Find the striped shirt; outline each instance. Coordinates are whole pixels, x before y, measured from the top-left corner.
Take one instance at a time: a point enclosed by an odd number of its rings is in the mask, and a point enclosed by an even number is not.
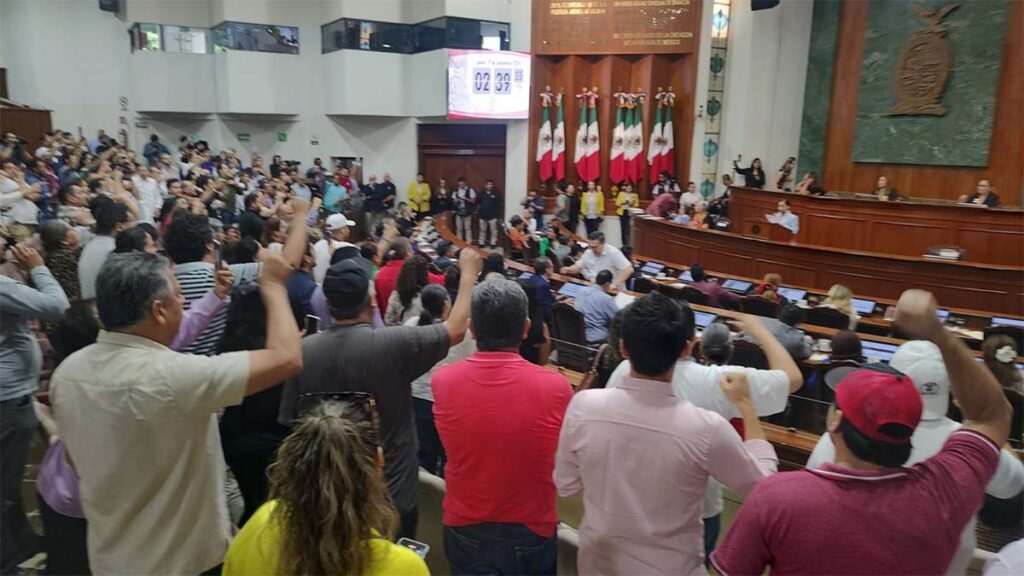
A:
[[[186,301],[185,309],[189,309],[193,303],[202,298],[215,285],[215,271],[213,263],[201,262],[178,263],[174,268],[174,273]],[[182,349],[182,352],[203,355],[214,355],[217,351],[217,346],[226,325],[227,307],[215,315],[207,327],[189,347]],[[259,274],[260,267],[259,263],[247,263],[230,265],[235,279],[235,287],[243,280],[255,281]]]

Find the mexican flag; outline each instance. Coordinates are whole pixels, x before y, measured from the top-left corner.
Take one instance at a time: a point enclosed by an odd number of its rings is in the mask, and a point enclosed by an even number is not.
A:
[[[627,110],[626,117],[625,161],[626,167],[626,180],[634,184],[639,181],[642,175],[643,153],[642,112],[642,104],[637,100],[635,107]]]
[[[552,153],[551,153],[554,175],[556,181],[562,181],[565,177],[565,130],[563,114],[563,98],[561,94],[557,97],[556,105],[557,107],[557,118],[554,131]]]
[[[616,184],[626,180],[626,161],[625,154],[626,128],[624,123],[623,114],[624,107],[617,106],[615,125],[613,130],[609,169],[612,182]]]
[[[672,107],[667,107],[664,111],[662,135],[663,144],[660,151],[659,172],[665,171],[675,175],[674,154],[674,133],[672,121]]]
[[[550,108],[546,105],[543,109],[543,116],[541,125],[538,132],[536,159],[539,169],[539,175],[541,180],[545,182],[551,179],[553,173],[552,154],[552,132],[550,120]]]
[[[577,173],[580,179],[584,181],[588,181],[588,175],[586,159],[588,142],[587,133],[587,118],[586,111],[587,101],[585,97],[580,100],[580,116],[576,136],[574,152],[574,161]]]
[[[600,148],[600,140],[597,110],[597,101],[595,97],[590,109],[589,120],[587,131],[587,137],[586,162],[588,175],[587,180],[597,180],[600,176],[600,160],[599,156]]]
[[[663,141],[662,135],[663,125],[663,108],[659,105],[656,109],[655,119],[652,127],[648,149],[647,158],[650,167],[649,178],[648,182],[651,187],[657,181],[657,177],[660,172],[661,153]]]

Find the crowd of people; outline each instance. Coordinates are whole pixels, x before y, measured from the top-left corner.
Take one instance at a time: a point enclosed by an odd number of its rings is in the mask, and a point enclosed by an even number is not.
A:
[[[721,574],[802,573],[937,573],[961,566],[971,520],[987,498],[1012,497],[1024,487],[1024,465],[1002,449],[1012,431],[1001,379],[1018,372],[1003,370],[1011,343],[992,343],[982,364],[940,324],[931,293],[906,291],[895,309],[895,322],[909,338],[888,368],[865,363],[837,384],[825,434],[807,470],[782,474],[759,418],[782,412],[804,378],[795,361],[809,354],[801,308],[783,303],[777,322],[744,315],[732,326],[762,350],[769,367],[759,370],[731,365],[734,340],[725,324],[711,323],[700,335],[690,306],[655,292],[620,307],[613,295],[636,276],[628,252],[607,244],[599,227],[605,194],[592,182],[578,199],[570,189],[558,193],[555,209],[573,231],[580,216],[589,234],[586,250],[544,225],[542,195],[530,193],[513,228],[522,243],[541,231],[543,247],[529,278],[511,279],[501,253],[456,248],[443,239],[428,250],[430,214],[448,210],[464,240],[479,218],[479,247],[499,244],[501,198],[489,180],[479,194],[460,177],[453,193],[417,178],[399,205],[389,176],[364,186],[347,171],[253,157],[248,166],[236,155],[185,138],[175,153],[154,137],[139,156],[101,133],[93,142],[56,130],[33,152],[9,137],[0,155],[4,275],[0,275],[3,575],[42,550],[50,573],[427,574],[426,563],[404,543],[417,537],[420,468],[445,478],[443,554],[455,574],[555,574],[558,559],[558,497],[583,493],[579,573],[702,573],[710,561]],[[550,368],[551,275],[557,270],[592,282],[577,298],[589,344],[601,346],[597,378],[577,392],[563,374]],[[21,487],[32,441],[41,423],[50,439],[35,481],[44,534],[37,536],[27,521]],[[732,526],[722,530],[722,484],[746,497]],[[839,332],[832,353],[860,363],[855,340]],[[963,424],[947,422],[937,398],[953,395]],[[623,217],[637,204],[628,187],[613,194]],[[825,304],[847,314],[850,294],[835,289]],[[766,277],[759,291],[770,298],[782,281]],[[666,176],[662,195],[685,194]],[[715,285],[694,265],[693,281]],[[731,296],[706,285],[722,306]]]

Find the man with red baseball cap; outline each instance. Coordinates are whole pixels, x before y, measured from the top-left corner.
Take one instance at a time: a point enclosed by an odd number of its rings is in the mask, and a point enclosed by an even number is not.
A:
[[[982,364],[976,363],[967,348],[938,322],[934,297],[928,292],[908,289],[898,301],[895,320],[901,331],[916,338],[933,342],[941,352],[953,390],[964,415],[964,426],[953,433],[938,454],[908,468],[902,467],[912,452],[911,438],[922,416],[923,402],[913,380],[894,371],[861,370],[848,375],[836,388],[836,401],[829,411],[827,428],[836,452],[835,464],[824,464],[821,469],[779,474],[762,480],[749,495],[712,560],[720,575],[761,574],[770,565],[773,576],[791,574],[944,574],[958,548],[961,532],[981,505],[986,485],[999,464],[1000,448],[1009,433],[1010,409],[994,376]]]

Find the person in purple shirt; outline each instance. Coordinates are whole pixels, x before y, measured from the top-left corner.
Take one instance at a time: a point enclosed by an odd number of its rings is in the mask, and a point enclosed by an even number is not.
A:
[[[693,264],[690,269],[691,276],[693,280],[692,286],[704,292],[708,295],[707,305],[712,307],[734,309],[738,308],[740,297],[732,292],[722,287],[716,282],[708,279],[702,265],[698,264]]]

